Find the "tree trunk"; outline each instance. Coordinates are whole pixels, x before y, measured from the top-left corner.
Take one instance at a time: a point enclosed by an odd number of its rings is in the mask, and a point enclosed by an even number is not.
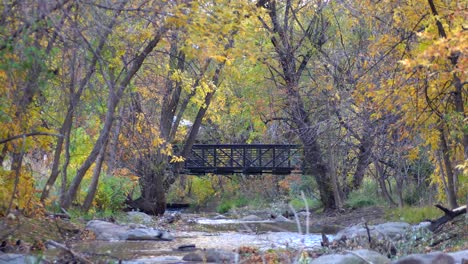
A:
[[[147,56],[149,55],[159,42],[163,34],[168,29],[162,28],[158,33],[146,46],[142,52],[135,57],[132,64],[127,73],[118,86],[117,90],[114,89],[117,87],[109,87],[110,91],[107,106],[107,111],[103,127],[95,144],[93,149],[85,161],[77,171],[76,175],[71,184],[67,192],[64,196],[61,204],[65,209],[69,207],[74,199],[79,188],[79,186],[84,176],[97,157],[101,148],[102,148],[104,143],[108,140],[109,133],[113,123],[115,110],[123,95],[124,91],[131,81],[136,73],[140,68]]]
[[[456,177],[453,172],[452,166],[449,153],[449,149],[446,141],[445,134],[443,129],[440,129],[440,144],[443,157],[443,165],[444,165],[447,178],[447,190],[446,188],[447,201],[451,209],[457,208],[458,206],[457,201],[457,197],[455,189],[455,182],[454,178]]]
[[[107,143],[106,143],[101,149],[97,160],[95,166],[92,178],[87,195],[84,202],[82,206],[83,211],[87,212],[91,207],[93,199],[94,199],[97,189],[102,166],[104,159]]]
[[[319,148],[318,143],[315,141],[311,142],[307,145],[304,144],[304,174],[308,175],[312,175],[315,179],[317,183],[319,191],[321,201],[325,209],[336,209],[336,203],[334,197],[333,188],[331,182],[327,176],[327,169],[322,160],[321,156],[321,152]]]
[[[382,166],[380,165],[378,161],[374,161],[374,165],[376,170],[377,176],[377,180],[379,184],[380,188],[385,199],[392,205],[397,205],[391,196],[387,189],[384,173]]]
[[[61,159],[63,144],[64,144],[65,136],[63,137],[59,137],[55,148],[54,157],[51,173],[43,189],[40,199],[41,202],[43,202],[49,197],[50,190],[55,183],[59,173],[60,157]],[[60,134],[65,135],[66,131],[71,130],[72,124],[72,114],[69,112],[66,117],[64,122],[60,130]]]
[[[156,172],[150,172],[140,177],[140,184],[142,192],[141,197],[134,201],[127,202],[131,208],[142,210],[140,211],[154,215],[163,215],[166,209],[166,191],[164,187],[165,171],[158,171]]]

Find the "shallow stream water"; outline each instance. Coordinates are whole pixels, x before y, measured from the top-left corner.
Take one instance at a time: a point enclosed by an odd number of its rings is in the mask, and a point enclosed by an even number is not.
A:
[[[309,233],[305,234],[307,230],[302,222],[301,228],[302,234],[298,232],[297,222],[249,221],[244,221],[233,219],[221,219],[217,220],[206,218],[199,218],[191,226],[190,231],[172,231],[171,233],[174,237],[174,241],[79,241],[71,247],[78,252],[85,252],[94,256],[92,260],[133,260],[127,263],[180,263],[187,252],[178,250],[178,246],[194,244],[197,249],[220,249],[230,251],[234,251],[241,246],[251,246],[263,250],[284,248],[303,249],[311,249],[320,246],[322,232],[330,234],[336,232],[337,227],[309,226]],[[53,250],[46,254],[56,254]]]

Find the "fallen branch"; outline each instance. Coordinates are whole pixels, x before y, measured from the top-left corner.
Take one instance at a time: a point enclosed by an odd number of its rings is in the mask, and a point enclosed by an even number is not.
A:
[[[74,251],[66,246],[62,244],[52,240],[48,240],[45,244],[50,245],[63,250],[70,254],[75,258],[81,262],[84,263],[88,264],[92,264],[93,263],[81,254],[77,252]]]
[[[452,210],[446,208],[439,204],[435,205],[435,206],[444,212],[444,216],[441,217],[433,221],[429,221],[432,222],[428,228],[430,231],[434,232],[441,226],[447,222],[452,220],[456,217],[460,215],[465,214],[467,210],[467,206],[465,205]]]

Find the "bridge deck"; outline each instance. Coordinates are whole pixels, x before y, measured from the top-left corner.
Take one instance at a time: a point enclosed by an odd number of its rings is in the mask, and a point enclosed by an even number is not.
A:
[[[214,173],[218,174],[245,173],[251,174],[260,173],[288,174],[292,171],[300,168],[299,160],[300,156],[299,146],[295,145],[263,144],[211,144],[207,145],[194,145],[190,153],[185,162],[185,171],[189,174],[195,174]]]

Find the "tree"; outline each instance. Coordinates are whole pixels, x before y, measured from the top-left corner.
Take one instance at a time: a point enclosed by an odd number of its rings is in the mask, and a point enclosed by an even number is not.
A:
[[[308,107],[306,96],[302,93],[303,75],[310,65],[312,57],[320,47],[324,45],[327,40],[326,33],[329,23],[323,15],[323,10],[326,4],[320,2],[314,3],[310,2],[306,3],[291,1],[283,3],[273,1],[258,1],[257,5],[266,9],[266,17],[259,17],[270,37],[275,53],[274,63],[269,64],[275,85],[281,92],[285,99],[285,106],[287,116],[291,121],[292,127],[304,147],[304,174],[313,175],[318,185],[321,201],[326,209],[332,209],[336,207],[333,191],[329,176],[329,168],[323,158],[323,151],[318,140],[318,126],[314,125],[310,115],[312,111]]]

